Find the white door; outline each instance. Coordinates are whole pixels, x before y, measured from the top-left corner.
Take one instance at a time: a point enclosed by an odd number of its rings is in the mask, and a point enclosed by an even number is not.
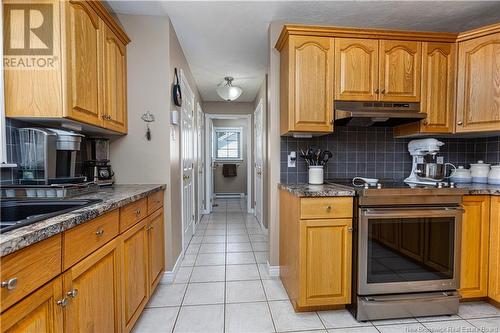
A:
[[[206,202],[205,207],[207,212],[211,214],[213,207],[213,174],[212,169],[213,165],[212,160],[212,153],[213,151],[212,146],[213,144],[212,139],[213,123],[211,117],[206,117],[205,130],[205,170],[205,180],[206,190],[205,194]]]
[[[183,96],[181,110],[181,146],[182,180],[182,214],[183,236],[183,249],[186,249],[194,233],[195,222],[194,177],[194,94],[185,80],[181,72],[181,91]]]
[[[255,215],[259,222],[263,225],[263,188],[264,184],[263,179],[263,112],[262,99],[258,105],[255,111],[254,116],[254,131],[255,153],[254,175],[255,183]]]
[[[198,188],[197,213],[198,211],[197,221],[199,222],[203,213],[205,204],[204,196],[205,192],[204,169],[204,147],[203,143],[204,137],[204,115],[200,105],[197,102],[197,163],[198,175],[197,180]]]

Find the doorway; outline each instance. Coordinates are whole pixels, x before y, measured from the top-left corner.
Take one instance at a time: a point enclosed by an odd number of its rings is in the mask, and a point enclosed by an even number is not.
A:
[[[206,208],[208,213],[212,212],[214,203],[216,198],[233,199],[241,199],[245,200],[247,213],[253,213],[252,203],[253,199],[252,195],[253,191],[252,152],[252,137],[253,135],[251,118],[253,117],[249,114],[241,115],[230,115],[206,114],[205,130],[206,144],[206,166],[205,170],[206,182],[206,193],[207,203]]]
[[[181,69],[180,78],[181,90],[183,94],[183,98],[180,115],[181,119],[181,157],[182,177],[181,188],[182,210],[182,225],[183,229],[182,240],[183,250],[186,249],[194,234],[195,222],[195,201],[194,178],[194,164],[195,160],[194,137],[195,126],[194,125],[194,94],[184,77]]]

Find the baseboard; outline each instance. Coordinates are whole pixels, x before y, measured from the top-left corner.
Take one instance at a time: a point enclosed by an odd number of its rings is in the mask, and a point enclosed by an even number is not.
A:
[[[174,279],[179,267],[183,257],[183,253],[181,251],[181,253],[178,257],[175,264],[171,271],[165,271],[162,278],[161,279],[160,284],[166,284],[173,283]]]
[[[224,198],[228,199],[233,198],[242,198],[246,197],[245,193],[215,193],[214,196],[215,198],[224,199]]]
[[[280,266],[271,266],[268,261],[267,263],[268,271],[269,271],[269,275],[272,277],[279,277],[280,275]]]

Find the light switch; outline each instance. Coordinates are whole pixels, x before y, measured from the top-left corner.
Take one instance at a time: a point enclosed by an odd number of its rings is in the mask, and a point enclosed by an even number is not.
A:
[[[288,155],[288,167],[291,168],[295,168],[296,166],[296,152],[294,151],[290,151]]]

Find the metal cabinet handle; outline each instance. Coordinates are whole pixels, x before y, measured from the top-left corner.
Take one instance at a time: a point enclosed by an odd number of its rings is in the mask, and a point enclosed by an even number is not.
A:
[[[65,296],[64,298],[57,301],[56,304],[62,307],[62,308],[66,307],[68,303],[68,300]]]
[[[147,227],[146,230],[149,231],[155,228],[151,225]]]
[[[380,90],[377,88],[375,91],[376,94],[379,94]]]
[[[351,227],[347,227],[347,231],[350,232],[354,231],[353,230],[353,228]]]
[[[429,123],[428,119],[427,121],[426,119],[423,123],[424,125],[428,125]]]
[[[463,122],[462,121],[458,121],[457,124],[458,125],[463,125]]]
[[[67,296],[72,297],[70,298],[75,298],[78,294],[78,289],[73,289],[67,292]]]
[[[103,236],[104,232],[105,231],[101,228],[99,229],[94,233],[99,237]]]
[[[386,91],[384,88],[381,92],[383,94],[385,94],[385,90]]]
[[[135,213],[137,216],[140,215],[141,211],[138,207],[135,212]]]
[[[16,288],[17,286],[17,278],[12,278],[6,281],[2,281],[0,285],[3,288],[7,288],[7,290],[12,290]]]
[[[330,205],[326,207],[327,212],[328,211],[331,211],[332,207]]]

